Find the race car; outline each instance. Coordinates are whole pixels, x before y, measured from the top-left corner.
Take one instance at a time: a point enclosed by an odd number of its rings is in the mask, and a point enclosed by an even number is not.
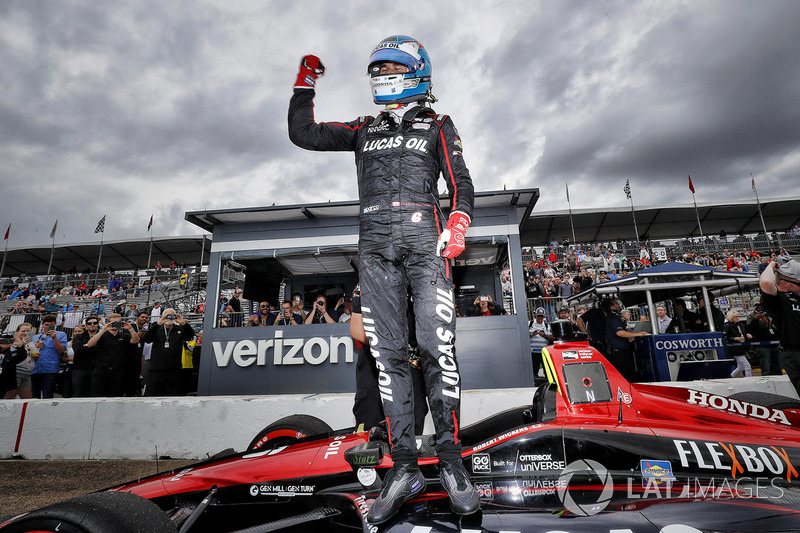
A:
[[[0,527],[2,533],[37,532],[81,533],[190,532],[344,531],[425,533],[436,531],[490,531],[494,532],[583,531],[688,533],[702,531],[798,531],[800,525],[800,401],[758,393],[727,397],[698,390],[628,383],[603,356],[571,332],[568,322],[553,322],[556,342],[543,351],[548,381],[535,389],[531,404],[502,412],[458,431],[463,460],[483,501],[478,513],[461,517],[450,512],[449,500],[438,479],[432,435],[417,437],[421,466],[428,490],[405,503],[397,515],[379,527],[366,522],[366,515],[392,462],[387,436],[383,429],[333,431],[323,422],[306,414],[289,417],[265,428],[243,453],[226,453],[203,462],[56,504],[15,518]]]

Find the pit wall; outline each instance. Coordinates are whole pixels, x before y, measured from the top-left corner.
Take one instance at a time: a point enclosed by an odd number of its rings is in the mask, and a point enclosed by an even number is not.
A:
[[[0,460],[15,457],[30,459],[153,459],[157,457],[192,460],[203,459],[229,447],[241,452],[259,431],[274,421],[292,414],[310,414],[323,420],[335,429],[353,427],[353,394],[263,396],[248,398],[238,396],[163,398],[17,400],[0,400]],[[506,409],[531,403],[534,388],[462,391],[462,425],[468,425]],[[666,382],[658,385],[685,387],[725,396],[738,392],[752,390],[798,398],[786,376],[684,382]],[[425,429],[426,433],[434,433],[429,414]]]

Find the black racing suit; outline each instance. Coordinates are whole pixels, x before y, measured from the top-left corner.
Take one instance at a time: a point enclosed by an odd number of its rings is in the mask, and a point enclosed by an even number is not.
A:
[[[407,298],[409,287],[414,299],[417,337],[429,403],[437,433],[437,454],[442,461],[460,460],[459,424],[460,378],[454,350],[455,328],[454,296],[449,261],[436,255],[437,240],[443,224],[437,202],[439,174],[443,173],[450,195],[452,208],[471,216],[474,194],[472,182],[462,156],[459,136],[450,118],[423,106],[411,107],[399,125],[387,112],[344,123],[315,123],[313,115],[313,89],[296,89],[289,106],[289,137],[297,145],[311,151],[355,151],[360,205],[359,268],[364,326],[379,373],[379,388],[392,444],[392,458],[396,464],[415,462],[417,456],[414,435],[414,412],[408,355]]]

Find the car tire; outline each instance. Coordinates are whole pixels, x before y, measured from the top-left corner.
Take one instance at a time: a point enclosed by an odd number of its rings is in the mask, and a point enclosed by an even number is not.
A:
[[[153,502],[131,493],[110,491],[89,494],[54,504],[27,514],[3,529],[4,533],[174,533],[176,529],[165,513]]]
[[[745,391],[730,395],[729,398],[731,399],[743,401],[768,407],[781,410],[788,409],[800,409],[800,400],[785,396],[770,393],[755,391]]]
[[[284,445],[306,437],[321,434],[327,434],[333,431],[329,425],[320,419],[310,415],[297,414],[285,417],[267,426],[257,434],[248,446],[248,450],[259,450],[267,446],[272,447],[280,445]]]

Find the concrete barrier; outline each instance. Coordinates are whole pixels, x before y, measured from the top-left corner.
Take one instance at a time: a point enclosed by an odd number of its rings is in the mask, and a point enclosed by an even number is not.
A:
[[[151,459],[158,457],[193,460],[207,457],[227,448],[242,451],[260,430],[276,420],[292,414],[310,414],[323,420],[335,429],[353,427],[352,394],[326,394],[322,395],[289,395],[250,397],[231,396],[218,397],[24,400],[0,400],[0,458],[20,457],[30,459]],[[468,425],[504,410],[531,402],[533,389],[462,391],[462,425]],[[660,385],[686,387],[727,396],[735,392],[754,390],[798,398],[786,376],[671,383],[659,383]],[[434,433],[430,415],[426,421],[425,433]]]

